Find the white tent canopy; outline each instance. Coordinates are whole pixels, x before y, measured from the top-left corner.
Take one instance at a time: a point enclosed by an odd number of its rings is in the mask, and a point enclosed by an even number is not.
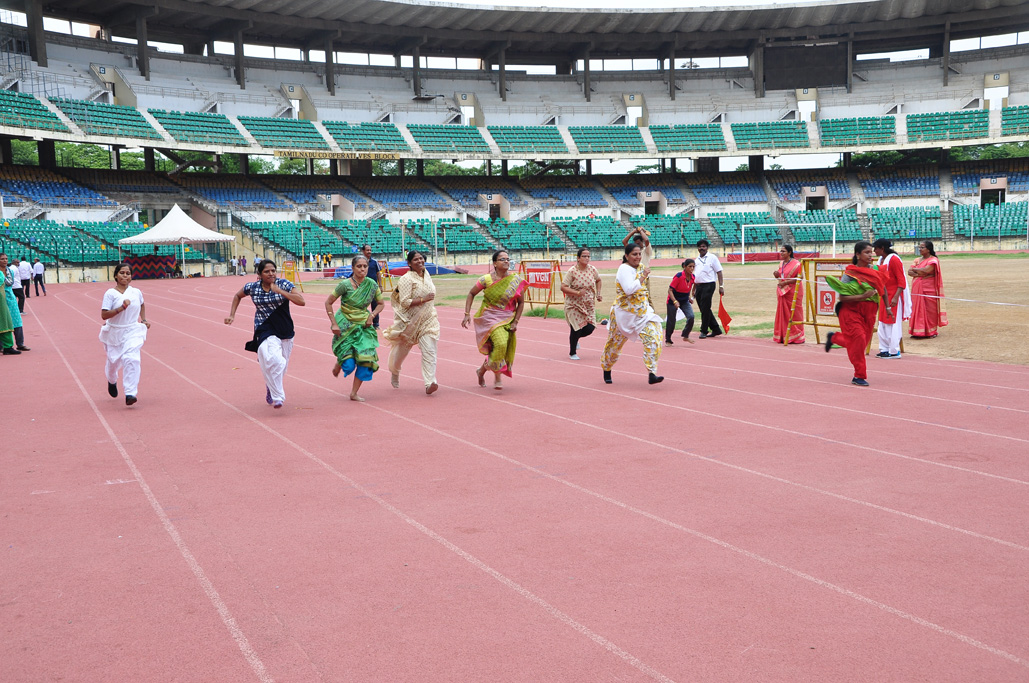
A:
[[[189,217],[176,203],[166,216],[149,230],[134,236],[120,239],[118,244],[175,244],[223,242],[235,241],[235,237],[207,229]]]

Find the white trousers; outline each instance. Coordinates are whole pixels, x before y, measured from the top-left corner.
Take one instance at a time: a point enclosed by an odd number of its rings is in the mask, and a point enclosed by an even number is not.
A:
[[[126,396],[136,396],[140,377],[140,366],[141,346],[127,347],[123,345],[105,345],[106,353],[105,373],[108,382],[117,385],[119,370],[122,374],[123,390]]]
[[[421,354],[421,366],[424,384],[427,387],[436,382],[437,346],[438,342],[436,338],[426,335],[419,338],[418,344]],[[403,363],[413,346],[399,344],[393,346],[388,359],[388,367],[391,374],[399,374]]]
[[[893,355],[900,353],[900,345],[903,334],[903,326],[904,318],[907,313],[904,309],[904,301],[902,296],[898,301],[898,306],[896,312],[896,321],[893,323],[884,323],[880,321],[878,324],[878,330],[879,352],[887,352]]]
[[[258,359],[265,382],[273,401],[284,401],[285,397],[283,385],[283,381],[288,368],[289,360],[293,346],[293,338],[285,340],[272,336],[265,339],[258,348]]]

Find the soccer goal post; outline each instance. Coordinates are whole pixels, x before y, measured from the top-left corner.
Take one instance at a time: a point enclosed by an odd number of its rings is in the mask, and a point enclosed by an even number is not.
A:
[[[743,224],[740,226],[741,232],[741,264],[745,264],[746,253],[745,250],[747,229],[758,227],[766,228],[771,227],[782,228],[784,227],[792,229],[798,227],[830,227],[832,238],[832,257],[836,256],[836,222],[827,222],[825,223],[792,223],[770,224],[763,223],[759,224]]]

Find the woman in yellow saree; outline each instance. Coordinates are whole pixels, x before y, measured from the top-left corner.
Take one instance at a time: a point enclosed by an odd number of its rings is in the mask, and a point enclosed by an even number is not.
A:
[[[506,250],[495,251],[492,257],[494,273],[488,273],[475,282],[467,297],[462,327],[466,328],[473,322],[477,346],[480,352],[487,356],[482,365],[476,370],[479,386],[486,387],[484,376],[487,369],[495,374],[494,389],[502,389],[501,374],[511,376],[516,347],[516,330],[524,305],[523,295],[528,283],[515,273],[509,273],[510,259]],[[473,320],[470,311],[473,300],[480,291],[484,293],[482,305]]]

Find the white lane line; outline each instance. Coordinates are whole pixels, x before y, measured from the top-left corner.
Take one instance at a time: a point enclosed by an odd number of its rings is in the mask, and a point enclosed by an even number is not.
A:
[[[658,681],[671,683],[672,680],[604,637],[585,626],[532,592],[402,511],[346,475],[321,458],[281,433],[205,388],[149,352],[145,352],[147,356],[177,375],[184,381],[280,440],[349,486],[426,536],[460,557],[530,602],[541,608],[554,618],[581,634],[641,672]]]
[[[58,354],[91,409],[111,439],[126,465],[136,480],[155,514],[199,583],[204,593],[216,610],[256,677],[263,683],[270,683],[274,680],[268,672],[220,595],[164,510],[126,449],[89,394],[59,345],[55,344],[50,332],[33,310],[32,314],[51,345]]]
[[[419,531],[539,607],[556,619],[581,634],[641,672],[658,681],[670,683],[674,681],[615,644],[574,619],[535,594],[400,510],[344,474],[325,461],[279,432],[225,400],[186,376],[148,351],[144,354],[177,375],[184,381],[285,443],[357,491]],[[76,382],[107,429],[112,438],[117,439],[76,376]],[[221,350],[256,363],[256,360],[194,336],[175,330],[185,336],[205,342]],[[152,495],[135,466],[130,464],[131,469],[147,492],[149,499]],[[153,499],[152,504],[173,532],[174,528]],[[115,441],[127,462],[132,463],[119,442]],[[342,396],[339,392],[319,387]],[[173,537],[180,541],[176,532]]]
[[[1000,649],[912,614],[788,566],[699,531],[687,527],[578,484],[569,481],[480,445],[403,415],[369,403],[364,403],[360,406],[377,410],[394,418],[411,424],[529,471],[537,475],[661,524],[709,542],[809,582],[957,640],[971,646],[1029,668],[1029,661]],[[359,491],[403,519],[408,520],[406,515],[344,475],[294,442],[188,378],[158,359],[153,358],[189,383],[273,434]],[[914,520],[928,522],[945,529],[961,532],[984,540],[988,540],[1023,550],[1028,549],[1016,544],[954,527],[872,504],[866,504],[872,508],[893,512]],[[346,394],[302,378],[294,379],[342,397]],[[449,542],[412,520],[408,522],[450,548]],[[233,355],[244,357],[239,353],[181,331],[175,330],[186,336],[204,342]],[[842,499],[863,504],[863,502],[834,494],[829,494]],[[472,561],[462,550],[454,546],[461,556]],[[537,597],[540,605],[556,610]],[[819,491],[799,484],[801,488]],[[626,435],[604,429],[613,434]],[[476,393],[458,389],[464,393]],[[504,404],[499,398],[492,399]],[[778,480],[790,484],[787,480]],[[495,570],[490,569],[491,576]]]

